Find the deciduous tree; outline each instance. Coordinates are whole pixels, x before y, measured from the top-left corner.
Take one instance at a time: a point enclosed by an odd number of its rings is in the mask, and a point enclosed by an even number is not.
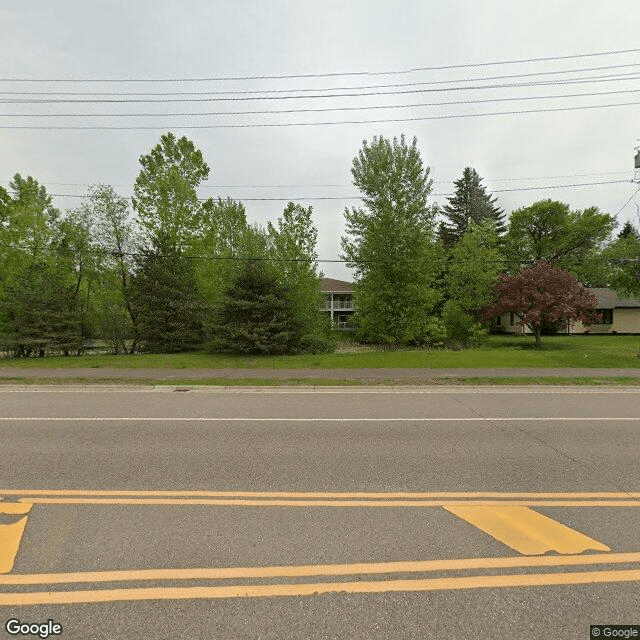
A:
[[[479,324],[481,311],[490,305],[496,298],[496,287],[499,281],[499,275],[504,271],[504,260],[500,250],[494,220],[486,219],[479,224],[471,221],[466,231],[450,251],[447,265],[446,286],[447,302],[443,311],[443,320],[450,339],[459,343],[477,343],[485,331]]]
[[[318,255],[316,251],[317,230],[312,221],[312,208],[289,202],[284,211],[282,217],[278,218],[276,226],[269,222],[267,229],[273,263],[279,281],[287,290],[288,298],[295,316],[301,323],[303,336],[313,336],[319,339],[328,332],[329,322],[322,308],[324,299],[320,286],[322,275],[318,273]]]
[[[536,348],[541,348],[542,327],[544,323],[553,323],[563,320],[580,320],[586,324],[591,320],[591,314],[598,303],[594,294],[590,292],[569,273],[559,268],[554,268],[545,261],[540,261],[534,266],[523,269],[514,275],[503,275],[497,289],[499,300],[484,311],[483,318],[488,319],[494,316],[509,312],[514,313],[534,334]]]
[[[583,283],[592,286],[606,285],[607,274],[606,266],[602,258],[602,249],[616,225],[615,219],[608,214],[600,212],[597,207],[591,207],[581,211],[571,211],[569,205],[548,199],[514,211],[511,215],[506,241],[507,258],[514,269],[543,260],[554,266],[560,267],[570,272]]]
[[[356,318],[359,336],[368,342],[397,344],[427,341],[432,313],[441,296],[436,280],[441,271],[441,255],[433,240],[434,209],[426,202],[432,186],[428,167],[423,166],[415,137],[411,145],[407,145],[403,136],[391,142],[381,136],[374,138],[370,145],[365,140],[352,166],[353,184],[362,191],[364,207],[345,210],[347,236],[342,239],[343,258],[355,269],[354,289],[358,307]]]
[[[204,212],[203,206],[198,199],[196,189],[199,184],[208,177],[210,170],[203,158],[201,151],[196,148],[193,142],[185,137],[177,138],[170,132],[161,136],[160,142],[146,155],[140,157],[141,170],[134,184],[133,206],[137,213],[141,224],[150,237],[162,235],[164,242],[170,241],[183,249],[189,247],[195,238],[202,232]]]

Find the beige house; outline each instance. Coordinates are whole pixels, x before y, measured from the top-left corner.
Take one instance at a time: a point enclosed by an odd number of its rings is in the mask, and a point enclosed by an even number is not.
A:
[[[321,282],[321,289],[324,294],[325,298],[324,310],[330,315],[333,328],[348,330],[353,329],[351,321],[355,309],[354,304],[352,283],[329,278],[324,278]]]
[[[587,288],[594,293],[598,301],[596,312],[600,317],[591,324],[586,326],[579,322],[569,323],[561,333],[574,334],[614,334],[618,333],[635,334],[640,334],[640,301],[632,298],[620,298],[614,290],[609,288]],[[527,326],[523,327],[514,313],[507,313],[493,318],[493,328],[508,333],[531,333]]]

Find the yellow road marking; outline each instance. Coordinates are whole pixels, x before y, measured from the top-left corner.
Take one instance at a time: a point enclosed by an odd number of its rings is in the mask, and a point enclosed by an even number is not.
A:
[[[640,418],[636,417],[594,417],[590,416],[578,417],[561,417],[555,416],[529,417],[484,417],[480,416],[468,417],[387,417],[382,418],[342,417],[327,418],[311,417],[194,417],[177,416],[173,417],[159,416],[155,417],[143,416],[127,416],[81,417],[77,416],[63,417],[42,416],[16,417],[1,416],[0,421],[83,422],[234,422],[263,422],[294,423],[331,422],[335,423],[352,422],[358,423],[401,422],[550,422],[638,422]]]
[[[122,582],[157,580],[187,580],[249,578],[261,579],[280,577],[305,577],[428,572],[437,571],[453,571],[479,569],[501,569],[508,568],[577,566],[624,564],[640,563],[640,551],[602,555],[585,555],[475,558],[345,564],[210,568],[121,570],[92,572],[33,574],[17,574],[0,576],[0,585],[70,584],[79,583]]]
[[[552,519],[523,506],[454,506],[450,505],[443,508],[471,524],[515,550],[525,555],[539,555],[551,551],[566,554],[576,554],[587,550],[610,551],[609,547]]]
[[[450,499],[428,500],[324,500],[253,499],[161,498],[96,498],[66,497],[52,498],[31,496],[18,500],[36,504],[99,505],[177,505],[273,507],[443,507],[459,505],[464,506],[517,506],[521,505],[532,506],[565,507],[640,507],[640,500],[583,500],[579,501],[561,500],[470,500],[456,502]]]
[[[24,515],[24,517],[14,523],[8,524],[0,524],[0,574],[8,573],[12,570],[25,527],[28,515]],[[22,515],[27,513],[31,510],[31,505],[10,503],[11,504],[0,504],[0,514]]]
[[[264,491],[213,491],[191,490],[127,490],[27,489],[0,489],[0,495],[66,496],[108,496],[151,497],[244,497],[313,498],[447,498],[531,498],[574,499],[623,499],[640,498],[640,492],[499,492],[298,492]]]
[[[495,588],[610,583],[640,581],[640,569],[626,570],[485,576],[400,580],[304,583],[298,584],[238,585],[203,587],[168,587],[67,591],[57,591],[0,594],[0,606],[50,605],[124,601],[206,599],[288,596],[306,596],[328,593],[359,593],[418,592],[483,588]]]
[[[17,515],[24,515],[28,514],[31,508],[31,503],[22,502],[10,503],[4,503],[0,502],[0,514]]]

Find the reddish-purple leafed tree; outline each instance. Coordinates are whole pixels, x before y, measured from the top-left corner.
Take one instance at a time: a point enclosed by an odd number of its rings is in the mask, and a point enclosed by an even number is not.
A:
[[[536,348],[541,348],[541,329],[543,322],[553,323],[563,319],[580,320],[587,324],[592,318],[592,313],[598,303],[594,294],[590,292],[569,273],[559,268],[553,268],[545,261],[539,261],[535,266],[523,269],[513,276],[503,275],[497,289],[500,299],[482,313],[482,318],[486,320],[493,316],[512,311],[534,334]]]

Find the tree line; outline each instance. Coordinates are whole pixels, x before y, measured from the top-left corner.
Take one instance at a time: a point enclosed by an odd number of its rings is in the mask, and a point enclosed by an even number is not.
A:
[[[7,191],[0,187],[0,350],[16,357],[43,356],[48,353],[80,354],[89,340],[102,340],[113,353],[174,352],[196,348],[243,353],[294,353],[330,350],[333,346],[328,316],[324,312],[312,209],[290,202],[275,223],[249,225],[243,203],[229,198],[198,199],[197,189],[211,171],[193,141],[167,133],[141,161],[130,204],[109,185],[92,186],[79,208],[61,213],[38,180],[16,174]],[[513,212],[508,221],[474,169],[466,167],[446,205],[440,209],[428,201],[432,185],[415,140],[377,138],[364,143],[352,164],[353,183],[362,193],[362,206],[345,210],[347,236],[342,238],[342,257],[354,270],[357,337],[366,342],[391,345],[478,344],[487,333],[487,316],[505,296],[505,279],[542,263],[590,286],[611,286],[639,296],[637,263],[621,261],[640,257],[640,238],[629,223],[614,240],[615,219],[594,207],[574,212],[565,204],[547,199]],[[558,316],[547,309],[539,317],[523,316],[524,322],[553,325]]]

